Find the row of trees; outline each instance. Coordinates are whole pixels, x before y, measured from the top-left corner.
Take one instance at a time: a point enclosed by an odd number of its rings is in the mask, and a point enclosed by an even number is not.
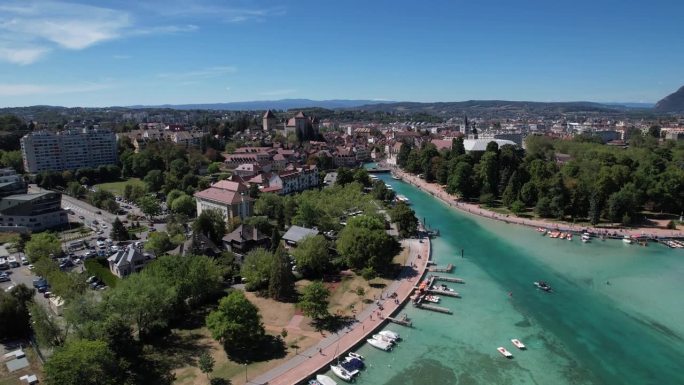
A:
[[[455,139],[450,150],[440,152],[430,143],[418,148],[403,144],[398,157],[399,166],[410,172],[423,174],[424,178],[447,186],[447,191],[466,200],[477,200],[483,204],[490,205],[498,201],[516,213],[521,213],[532,206],[538,216],[568,220],[587,220],[594,224],[604,220],[628,224],[638,220],[642,208],[679,214],[684,208],[684,145],[670,141],[660,144],[647,134],[634,137],[628,149],[616,148],[596,143],[583,137],[568,141],[539,136],[527,137],[527,153],[507,145],[500,148],[492,141],[484,153],[465,154],[462,139]],[[556,162],[556,153],[568,154],[572,159],[562,165]]]

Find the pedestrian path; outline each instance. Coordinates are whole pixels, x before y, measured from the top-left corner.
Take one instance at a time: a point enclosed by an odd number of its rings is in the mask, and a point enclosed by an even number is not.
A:
[[[416,284],[425,272],[430,254],[430,244],[429,240],[420,243],[418,239],[412,239],[404,242],[404,247],[409,247],[409,255],[406,266],[402,270],[398,278],[388,286],[383,293],[382,300],[366,308],[356,315],[357,322],[334,333],[328,334],[322,341],[287,361],[281,365],[248,381],[248,384],[290,385],[302,382],[332,362],[336,353],[343,353],[351,349],[362,341],[375,330],[384,325],[386,317],[393,315],[409,298]],[[397,293],[398,304],[390,297],[390,293]]]

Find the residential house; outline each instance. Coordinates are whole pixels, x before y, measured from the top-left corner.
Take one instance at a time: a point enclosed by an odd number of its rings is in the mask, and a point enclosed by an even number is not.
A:
[[[303,239],[308,236],[314,236],[320,233],[317,229],[313,229],[292,225],[287,231],[282,238],[288,246],[296,246]]]
[[[223,242],[225,249],[238,254],[245,254],[251,250],[258,247],[269,248],[270,246],[270,237],[260,232],[256,227],[248,225],[242,224],[233,231],[223,237]]]
[[[199,215],[206,210],[218,210],[228,222],[236,218],[243,219],[252,215],[253,209],[254,199],[248,196],[248,188],[245,184],[238,182],[226,180],[222,180],[214,184],[209,188],[194,194],[197,206],[197,214]]]
[[[133,273],[139,272],[141,270],[149,263],[154,260],[154,256],[148,253],[143,253],[131,244],[124,249],[120,250],[108,258],[110,271],[119,278],[123,278]]]

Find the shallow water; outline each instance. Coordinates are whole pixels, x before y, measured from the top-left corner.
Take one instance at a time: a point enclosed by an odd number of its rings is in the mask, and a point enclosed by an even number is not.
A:
[[[456,212],[431,196],[407,184],[382,175],[382,179],[394,186],[396,192],[408,196],[419,218],[426,218],[428,226],[439,228],[441,236],[433,239],[433,259],[440,265],[454,263],[456,268],[452,275],[465,279],[465,285],[448,284],[462,295],[461,299],[443,297],[440,305],[453,309],[454,315],[434,313],[407,306],[404,311],[414,322],[414,329],[391,324],[387,328],[401,333],[404,340],[391,352],[382,352],[366,344],[358,349],[370,366],[356,379],[358,384],[684,384],[684,301],[682,297],[684,265],[684,252],[657,245],[646,247],[624,244],[620,241],[594,241],[585,245],[578,241],[556,240],[543,237],[533,229],[506,224]],[[549,282],[555,291],[549,294],[536,290],[531,283],[540,279]],[[510,342],[511,337],[521,339],[529,348],[519,352]],[[515,355],[507,361],[495,350],[499,346],[504,346]]]

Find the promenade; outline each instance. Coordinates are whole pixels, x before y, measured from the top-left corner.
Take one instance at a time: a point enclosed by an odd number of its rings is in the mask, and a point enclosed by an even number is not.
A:
[[[358,322],[335,333],[330,333],[318,344],[302,352],[283,364],[253,379],[248,380],[248,384],[290,385],[301,383],[310,378],[317,372],[326,371],[329,364],[339,355],[343,354],[362,342],[376,330],[382,327],[386,322],[385,318],[393,315],[408,301],[415,286],[426,271],[428,261],[430,257],[430,242],[428,238],[421,239],[409,239],[402,242],[403,246],[409,249],[409,256],[405,265],[398,276],[382,293],[382,297],[379,301],[383,308],[382,312],[376,303],[370,304],[356,315]],[[396,293],[399,304],[395,303],[394,299],[389,297],[392,293]]]
[[[438,198],[451,207],[466,212],[488,218],[515,224],[538,228],[555,229],[561,231],[567,231],[578,232],[584,230],[599,234],[615,234],[620,237],[627,235],[634,237],[647,236],[652,238],[657,237],[667,237],[684,238],[684,230],[672,230],[663,228],[647,227],[638,227],[626,229],[619,229],[585,226],[575,225],[570,223],[556,222],[538,219],[527,219],[514,216],[503,215],[481,207],[479,205],[456,200],[454,196],[449,194],[439,185],[435,183],[429,183],[423,180],[396,167],[392,171],[405,181]]]

